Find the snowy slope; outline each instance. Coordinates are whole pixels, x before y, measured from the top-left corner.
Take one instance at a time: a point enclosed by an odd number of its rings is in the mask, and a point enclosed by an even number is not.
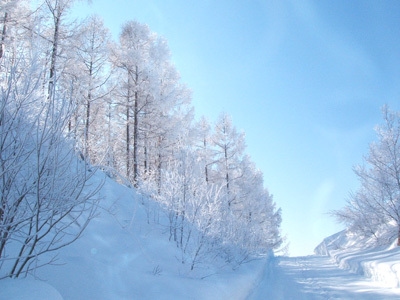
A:
[[[377,247],[375,238],[362,238],[355,235],[348,231],[342,231],[327,238],[315,249],[315,253],[321,255],[328,255],[332,257],[341,268],[350,270],[351,272],[363,275],[370,279],[378,282],[383,286],[393,288],[400,288],[400,247],[396,247],[396,241],[387,237],[383,238],[387,231],[379,235],[380,239],[389,241]]]
[[[181,263],[181,253],[173,242],[169,242],[166,227],[148,224],[148,211],[157,207],[157,204],[135,193],[134,189],[120,185],[99,172],[96,176],[97,182],[104,182],[101,192],[102,199],[98,217],[90,223],[84,234],[77,242],[61,250],[58,256],[58,266],[46,266],[38,270],[35,275],[37,280],[32,277],[24,280],[0,280],[0,299],[20,300],[31,299],[77,300],[84,299],[252,299],[393,299],[400,297],[400,289],[388,289],[365,278],[364,274],[385,281],[385,286],[398,286],[398,278],[394,275],[400,260],[398,249],[389,247],[362,251],[354,247],[358,241],[342,232],[328,238],[318,247],[317,252],[321,254],[329,254],[354,273],[338,268],[334,260],[327,256],[317,256],[290,258],[272,256],[247,263],[234,270],[229,266],[224,266],[218,261],[200,264],[196,270],[190,273],[189,266]],[[159,207],[159,214],[152,214],[150,218],[158,218],[162,225],[166,217]]]
[[[61,250],[58,256],[57,266],[45,266],[36,272],[36,277],[51,285],[60,293],[64,300],[95,299],[243,299],[254,286],[256,281],[261,277],[266,259],[257,260],[244,265],[235,270],[228,266],[221,268],[215,267],[211,264],[201,264],[197,270],[190,272],[188,267],[180,262],[180,251],[173,243],[168,241],[168,236],[162,226],[148,225],[146,209],[151,205],[156,206],[150,200],[144,199],[132,189],[118,184],[100,172],[96,175],[99,182],[105,181],[101,191],[102,201],[98,217],[91,222],[81,238],[73,244]],[[0,281],[0,290],[4,291],[0,299],[11,299],[3,294],[9,289],[10,283],[6,281]],[[159,217],[161,221],[165,217],[161,210]],[[35,288],[39,293],[42,289],[40,285]],[[33,283],[26,284],[26,290]],[[20,295],[15,299],[25,299]]]

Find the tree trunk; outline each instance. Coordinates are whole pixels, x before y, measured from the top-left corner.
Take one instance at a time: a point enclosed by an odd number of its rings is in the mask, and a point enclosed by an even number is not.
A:
[[[224,151],[225,163],[226,175],[225,173],[226,187],[228,200],[228,204],[229,210],[231,207],[230,193],[229,180],[229,172],[228,157],[227,148],[225,144]]]
[[[89,155],[89,135],[90,117],[90,109],[91,95],[89,91],[89,93],[87,103],[86,113],[85,132],[85,159],[87,159]]]
[[[159,196],[161,194],[162,176],[162,157],[160,149],[158,155],[157,173],[157,190]]]
[[[138,173],[138,138],[139,134],[138,125],[139,105],[138,103],[139,99],[139,94],[137,90],[135,92],[134,113],[134,118],[133,139],[134,137],[133,146],[133,178],[134,186],[137,187]],[[136,76],[135,81],[136,79],[136,86],[138,82],[138,68],[136,65]]]
[[[137,186],[138,168],[138,160],[137,156],[138,150],[138,100],[138,94],[139,93],[135,92],[135,96],[134,113],[134,131],[133,135],[134,139],[133,156],[133,172],[134,172],[133,176],[134,185]]]
[[[398,239],[397,246],[400,246],[400,223],[398,226]]]
[[[129,124],[130,120],[129,109],[130,111],[129,104],[129,90],[128,93],[128,103],[126,109],[126,175],[129,181],[130,171],[130,122]]]
[[[87,159],[89,155],[89,137],[90,119],[90,115],[92,96],[92,87],[93,67],[93,63],[94,62],[90,61],[89,71],[89,75],[90,79],[89,80],[89,84],[87,100],[86,113],[85,130],[84,135],[85,133],[85,158]]]
[[[131,82],[130,77],[131,75],[129,69],[128,72],[128,84],[127,89],[126,116],[126,175],[128,180],[129,180],[130,174],[130,108],[131,94],[130,96]]]
[[[8,14],[9,13],[5,12],[3,20],[3,26],[1,38],[0,47],[0,58],[2,58],[4,53],[4,47],[6,35],[6,26],[8,15]]]
[[[54,24],[54,32],[52,44],[51,60],[49,74],[48,94],[48,98],[51,102],[53,95],[53,93],[55,85],[56,63],[57,57],[59,38],[59,33],[61,17],[61,13],[57,10],[53,12]]]
[[[208,167],[207,161],[206,160],[205,167],[205,175],[206,183],[208,183],[209,182]],[[207,151],[207,143],[206,138],[204,138],[203,143],[205,151]]]

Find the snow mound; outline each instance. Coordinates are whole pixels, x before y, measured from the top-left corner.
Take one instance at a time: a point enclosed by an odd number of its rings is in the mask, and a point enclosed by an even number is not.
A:
[[[59,292],[52,286],[42,281],[29,279],[6,279],[0,281],[0,299],[17,300],[63,300],[63,299]]]
[[[396,246],[397,241],[388,238],[382,239],[386,233],[379,234],[381,243],[377,243],[376,237],[372,238],[360,237],[346,230],[344,230],[326,238],[314,250],[315,254],[329,256],[334,259],[340,268],[349,270],[354,273],[366,276],[372,280],[378,282],[383,286],[391,288],[400,288],[400,247]],[[386,242],[382,243],[383,240]]]

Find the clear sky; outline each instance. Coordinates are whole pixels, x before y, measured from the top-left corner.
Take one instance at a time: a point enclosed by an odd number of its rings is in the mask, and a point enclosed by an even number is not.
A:
[[[342,229],[326,212],[343,207],[350,191],[357,189],[358,182],[352,170],[354,165],[362,162],[362,157],[368,153],[368,146],[375,138],[373,127],[381,121],[381,107],[386,103],[393,109],[400,109],[400,1],[348,0],[319,1],[305,0],[131,0],[93,0],[91,6],[81,3],[75,6],[78,14],[95,13],[103,17],[114,36],[118,36],[121,25],[126,21],[134,19],[149,25],[151,30],[163,36],[168,40],[173,60],[185,83],[193,90],[193,103],[197,116],[205,115],[214,121],[222,111],[232,115],[235,127],[246,132],[247,152],[264,174],[265,184],[283,211],[283,233],[289,239],[291,255],[312,254],[314,248],[325,237]]]

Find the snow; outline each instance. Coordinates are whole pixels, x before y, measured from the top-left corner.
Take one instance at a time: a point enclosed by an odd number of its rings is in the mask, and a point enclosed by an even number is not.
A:
[[[48,284],[42,281],[35,280],[29,279],[17,279],[19,280],[11,279],[0,280],[0,299],[15,300],[22,300],[26,299],[35,300],[63,300],[63,299],[59,292],[55,288]]]
[[[103,199],[100,215],[90,223],[83,236],[76,242],[60,251],[57,263],[61,266],[47,266],[36,271],[35,277],[44,280],[58,290],[65,300],[94,299],[213,299],[226,299],[245,298],[252,288],[257,276],[263,272],[266,259],[261,259],[250,262],[235,270],[228,266],[219,267],[206,263],[200,265],[195,271],[189,272],[189,265],[183,265],[180,261],[180,251],[173,243],[168,241],[168,236],[163,228],[147,223],[146,205],[142,205],[142,201],[146,201],[132,189],[120,185],[108,178],[104,179],[98,178],[105,181],[101,192]],[[161,211],[159,219],[165,218]]]
[[[330,257],[324,256],[308,256],[304,257],[280,257],[273,259],[270,263],[258,288],[248,298],[249,300],[266,299],[297,299],[295,300],[308,299],[399,299],[400,295],[400,290],[385,289],[377,283],[367,279],[361,275],[349,273],[347,270],[339,269],[335,263]]]
[[[137,194],[134,189],[120,185],[99,172],[96,176],[97,180],[105,183],[100,191],[102,198],[99,215],[91,222],[81,238],[73,244],[59,251],[57,266],[46,266],[37,270],[30,278],[18,280],[9,279],[0,281],[0,299],[52,299],[56,300],[109,299],[270,299],[399,299],[400,289],[388,287],[397,286],[396,280],[390,276],[399,271],[400,254],[395,247],[388,247],[377,252],[363,251],[352,248],[345,250],[343,248],[357,243],[353,237],[347,237],[342,233],[326,239],[319,247],[319,253],[332,256],[290,257],[275,257],[271,255],[251,261],[237,268],[233,268],[218,261],[201,263],[194,271],[180,261],[181,252],[168,238],[165,228],[148,223],[148,210],[158,207],[155,203]],[[166,217],[160,209],[158,217],[161,221]],[[386,283],[374,281],[378,278]]]
[[[384,242],[386,243],[377,244],[376,238],[365,238],[357,236],[348,231],[343,231],[326,238],[315,250],[316,254],[328,255],[338,264],[340,268],[348,270],[353,273],[365,276],[371,280],[379,283],[381,286],[389,288],[400,288],[400,247],[396,246],[397,241],[391,239],[392,243]],[[388,241],[391,237],[385,237],[389,230],[376,234],[381,241]]]

